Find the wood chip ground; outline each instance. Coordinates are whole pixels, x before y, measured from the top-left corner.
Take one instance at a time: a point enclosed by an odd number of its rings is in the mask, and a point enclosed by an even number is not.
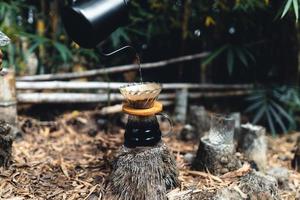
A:
[[[57,200],[72,199],[93,200],[102,199],[103,196],[106,179],[110,172],[111,168],[110,164],[117,152],[123,141],[124,130],[120,128],[115,129],[107,133],[99,130],[96,136],[90,136],[84,131],[75,127],[68,122],[74,118],[89,126],[89,120],[86,114],[74,112],[72,113],[63,115],[54,122],[40,122],[36,120],[24,117],[20,118],[21,125],[25,133],[22,137],[17,139],[13,146],[13,162],[9,169],[0,168],[0,199],[18,200],[29,199],[53,199]],[[176,135],[181,127],[176,126],[174,135],[164,140],[176,157],[177,162],[180,172],[181,187],[169,192],[168,196],[171,200],[178,195],[195,193],[203,191],[210,193],[214,192],[218,189],[228,186],[237,190],[236,184],[238,177],[242,176],[250,171],[250,167],[246,165],[236,171],[228,173],[220,177],[214,176],[208,173],[190,170],[190,166],[185,162],[183,158],[186,153],[191,153],[195,154],[197,150],[197,141],[191,142],[184,142],[177,139]],[[290,165],[293,155],[292,151],[299,133],[295,133],[276,138],[269,138],[268,167],[287,167],[290,171],[290,175],[289,180],[290,190],[286,191],[280,191],[280,194],[283,199],[295,199],[300,192],[300,174],[290,169]]]

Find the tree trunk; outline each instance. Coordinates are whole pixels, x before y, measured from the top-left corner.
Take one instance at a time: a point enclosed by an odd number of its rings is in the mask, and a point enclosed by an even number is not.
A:
[[[191,13],[191,0],[183,0],[184,3],[182,4],[184,5],[183,8],[182,20],[181,29],[182,29],[181,40],[180,54],[181,56],[184,55],[186,47],[186,42],[188,35],[189,27],[189,20]],[[179,72],[178,76],[179,80],[182,80],[183,78],[183,66],[182,62],[179,67]]]

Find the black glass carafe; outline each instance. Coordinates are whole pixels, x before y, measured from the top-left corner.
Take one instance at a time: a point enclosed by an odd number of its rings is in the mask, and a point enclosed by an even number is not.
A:
[[[157,118],[155,115],[151,116],[145,116],[147,117],[129,115],[128,120],[125,131],[125,140],[124,145],[129,148],[141,147],[150,146],[154,146],[159,142],[161,141],[162,134],[160,128]]]

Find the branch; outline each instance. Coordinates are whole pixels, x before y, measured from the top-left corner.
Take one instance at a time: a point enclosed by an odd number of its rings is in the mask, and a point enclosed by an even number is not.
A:
[[[129,83],[115,82],[69,82],[59,81],[37,82],[33,82],[17,81],[17,86],[16,86],[18,90],[42,90],[47,89],[47,90],[70,89],[82,90],[95,89],[102,89],[117,90],[122,86],[127,84]],[[164,83],[166,84],[162,84],[164,89],[211,89],[209,90],[218,89],[224,89],[228,90],[233,89],[252,89],[254,85],[246,84],[234,84],[230,85],[222,84],[203,84],[181,83]]]
[[[113,93],[109,95],[107,94],[100,94],[78,93],[20,93],[16,96],[19,103],[97,103],[106,102],[109,100],[112,102],[119,102],[123,101],[123,96],[117,93]],[[238,96],[242,96],[247,95],[253,92],[252,90],[239,90],[237,91],[213,92],[193,92],[189,93],[189,98],[195,99],[203,97],[208,97],[213,98],[217,97]],[[159,100],[166,100],[175,99],[176,95],[175,93],[164,93],[159,96]]]
[[[86,77],[91,77],[99,75],[107,74],[116,73],[133,70],[138,70],[138,65],[136,64],[129,64],[131,65],[126,65],[107,68],[93,70],[82,72],[76,72],[61,74],[50,74],[42,75],[26,76],[18,78],[17,80],[24,81],[39,81],[60,80],[65,80],[76,79]],[[169,59],[167,60],[150,63],[141,64],[142,69],[147,69],[161,67],[166,66],[172,64],[199,59],[207,56],[209,53],[205,52],[197,54],[184,56],[176,58]]]

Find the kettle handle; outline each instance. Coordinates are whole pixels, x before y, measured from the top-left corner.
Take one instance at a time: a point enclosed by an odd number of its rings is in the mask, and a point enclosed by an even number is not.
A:
[[[127,46],[122,47],[114,51],[109,53],[105,53],[103,52],[101,47],[99,47],[101,46],[97,47],[97,49],[101,56],[105,57],[109,57],[122,51],[128,49],[132,50],[135,54],[137,53],[135,49],[136,48],[134,48],[131,46],[127,45]]]
[[[135,48],[131,46],[128,45],[120,48],[112,52],[108,53],[104,53],[101,47],[101,45],[98,45],[96,48],[101,57],[109,57],[115,54],[117,54],[123,51],[128,49],[132,51],[133,51],[133,52],[136,57],[137,53],[137,52]]]

